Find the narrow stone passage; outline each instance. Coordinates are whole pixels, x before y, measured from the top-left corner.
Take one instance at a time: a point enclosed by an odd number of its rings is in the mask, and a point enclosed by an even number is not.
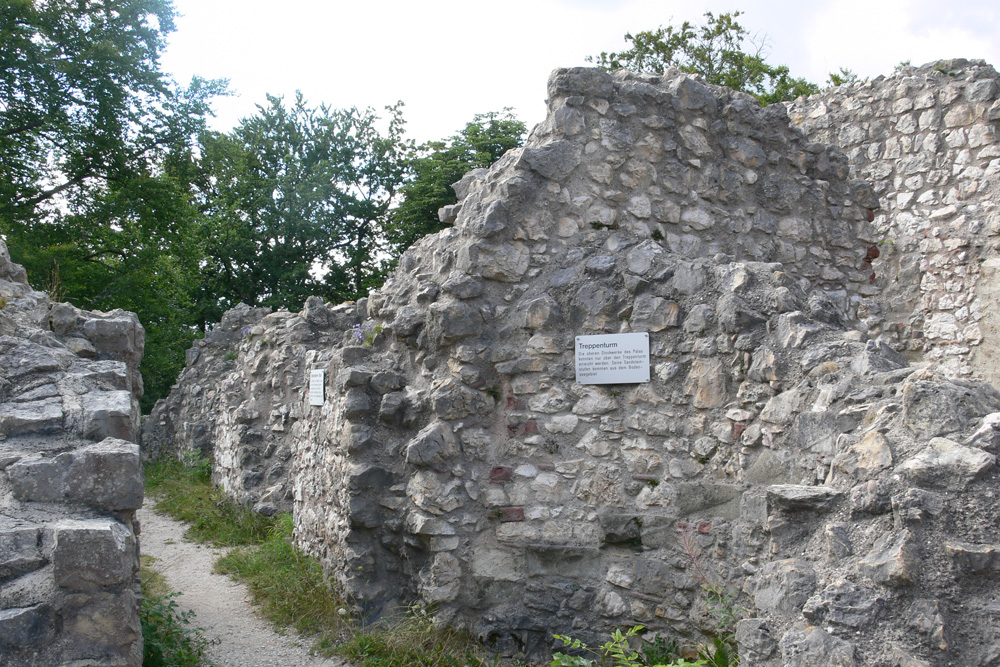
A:
[[[152,568],[163,574],[171,590],[183,592],[177,599],[180,609],[195,611],[194,623],[210,642],[206,655],[212,664],[223,667],[349,667],[350,663],[336,658],[321,658],[309,655],[309,640],[300,638],[292,632],[286,635],[277,634],[268,622],[257,615],[249,603],[250,595],[246,587],[212,571],[213,564],[225,551],[187,541],[183,537],[185,526],[167,516],[156,513],[148,507],[139,511],[141,526],[140,540],[142,552],[157,559]]]

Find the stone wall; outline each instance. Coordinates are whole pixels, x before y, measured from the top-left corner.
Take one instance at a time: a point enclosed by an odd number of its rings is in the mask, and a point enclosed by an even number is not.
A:
[[[296,545],[318,556],[366,618],[418,601],[433,606],[440,621],[470,630],[501,651],[545,654],[556,632],[600,642],[612,628],[636,623],[694,645],[716,629],[706,585],[729,591],[745,611],[735,629],[744,665],[989,664],[1000,652],[1000,634],[992,621],[998,587],[996,472],[1000,394],[985,384],[915,367],[877,335],[879,238],[867,217],[879,204],[871,187],[850,180],[846,155],[793,130],[783,105],[762,109],[748,96],[708,86],[672,70],[662,77],[574,69],[555,71],[548,87],[549,115],[520,149],[462,180],[452,228],[416,243],[381,290],[359,303],[331,307],[314,298],[300,314],[236,310],[194,351],[172,395],[149,418],[143,446],[178,450],[213,447],[216,478],[235,496],[269,512],[293,505]],[[574,372],[575,335],[646,332],[650,341],[651,382],[625,385],[578,385]],[[307,398],[308,374],[325,370],[325,401],[314,407]]]
[[[143,352],[144,332],[135,315],[119,310],[107,313],[81,311],[66,303],[51,303],[46,295],[29,288],[23,267],[12,264],[5,244],[0,240],[0,544],[0,662],[4,665],[141,665],[142,637],[139,620],[138,527],[133,515],[143,502],[143,480],[138,447],[141,383],[138,368]]]
[[[950,60],[931,63],[920,67],[904,67],[891,76],[829,89],[820,94],[788,104],[790,117],[813,140],[840,146],[849,158],[853,177],[871,181],[880,204],[873,217],[880,237],[879,256],[873,263],[884,297],[861,314],[871,333],[890,339],[898,349],[917,353],[913,356],[938,361],[946,372],[962,376],[976,375],[997,384],[1000,380],[997,309],[991,307],[998,287],[1000,224],[1000,150],[995,132],[1000,116],[1000,75],[983,61]]]

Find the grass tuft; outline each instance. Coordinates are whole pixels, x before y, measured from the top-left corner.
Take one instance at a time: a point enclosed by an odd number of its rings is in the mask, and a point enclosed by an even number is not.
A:
[[[163,512],[189,525],[186,536],[196,541],[221,546],[242,546],[262,543],[279,519],[254,513],[250,508],[236,503],[226,498],[222,492],[211,485],[210,468],[202,459],[189,466],[175,460],[163,460],[147,465],[145,469],[147,495],[153,497],[156,510]]]
[[[216,571],[230,576],[248,586],[254,603],[260,605],[264,615],[278,627],[292,627],[300,633],[338,636],[346,627],[340,612],[345,607],[334,588],[325,580],[319,562],[294,548],[291,543],[293,524],[291,514],[279,515],[266,540],[258,545],[240,548],[221,558],[215,565]]]

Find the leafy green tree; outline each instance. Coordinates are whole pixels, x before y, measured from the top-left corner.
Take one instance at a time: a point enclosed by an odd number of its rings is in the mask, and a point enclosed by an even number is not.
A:
[[[337,300],[361,297],[382,281],[385,268],[384,231],[392,198],[403,179],[406,149],[400,103],[387,109],[387,117],[381,120],[374,110],[310,108],[299,93],[291,106],[274,96],[229,134],[207,133],[202,140],[202,166],[206,176],[200,196],[206,218],[204,281],[217,308],[226,309],[241,301],[250,305],[298,308],[310,294]]]
[[[191,199],[190,182],[196,136],[204,129],[211,98],[225,90],[225,82],[195,79],[187,89],[176,85],[159,70],[158,58],[174,25],[174,10],[169,0],[9,0],[0,7],[0,230],[6,237],[14,260],[24,264],[35,286],[84,308],[107,310],[120,307],[135,311],[148,332],[142,370],[146,388],[144,408],[168,391],[194,335],[190,305],[200,259],[197,230],[198,213]]]
[[[422,144],[409,159],[410,178],[400,189],[402,201],[392,214],[388,237],[394,257],[398,257],[405,249],[424,236],[442,229],[447,226],[439,221],[437,213],[440,208],[457,202],[457,197],[451,185],[472,169],[490,166],[508,150],[522,145],[527,128],[523,122],[517,119],[508,107],[501,112],[478,114],[460,131],[448,139]]]
[[[705,12],[706,23],[698,27],[685,20],[680,26],[659,27],[655,30],[624,35],[631,48],[621,52],[603,52],[597,57],[588,57],[588,61],[608,70],[625,69],[647,73],[662,74],[667,68],[674,66],[687,73],[702,75],[708,83],[724,86],[751,94],[764,105],[818,92],[820,87],[801,78],[791,77],[787,66],[772,66],[765,61],[763,40],[755,40],[737,21],[743,12],[735,11],[715,15],[711,12]]]

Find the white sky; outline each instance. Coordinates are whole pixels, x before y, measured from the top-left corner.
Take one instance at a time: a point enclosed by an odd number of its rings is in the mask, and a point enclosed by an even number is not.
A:
[[[214,129],[227,130],[265,101],[265,93],[291,96],[300,89],[311,104],[381,108],[402,99],[408,136],[420,142],[452,136],[477,114],[510,106],[529,127],[543,119],[547,75],[556,67],[586,65],[585,56],[628,48],[623,35],[688,20],[701,25],[704,11],[743,10],[739,22],[752,33],[766,35],[771,65],[788,64],[792,73],[823,85],[829,72],[845,66],[868,78],[891,73],[896,64],[907,59],[916,65],[942,58],[980,58],[1000,68],[1000,4],[993,0],[741,0],[729,4],[706,0],[389,0],[173,0],[180,16],[162,64],[181,84],[194,75],[229,79],[238,96],[217,100]]]

